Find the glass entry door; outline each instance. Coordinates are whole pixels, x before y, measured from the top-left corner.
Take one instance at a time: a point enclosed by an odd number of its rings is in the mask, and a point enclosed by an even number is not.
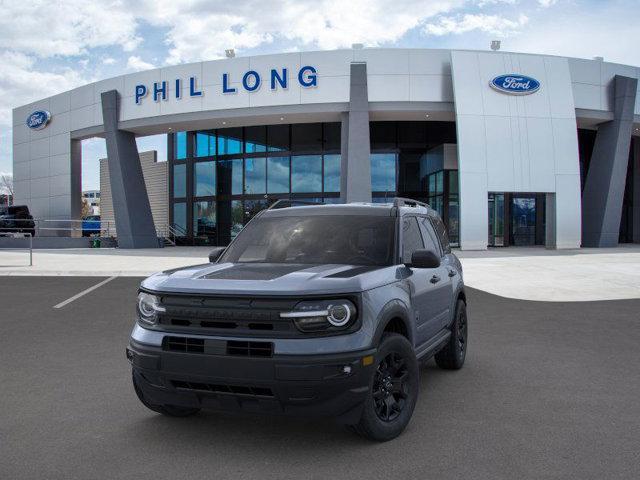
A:
[[[489,227],[488,234],[488,246],[505,246],[504,224],[505,214],[505,194],[501,193],[489,193],[488,202]]]
[[[514,194],[511,199],[510,212],[510,222],[511,244],[515,246],[530,246],[536,244],[536,195],[516,195]]]

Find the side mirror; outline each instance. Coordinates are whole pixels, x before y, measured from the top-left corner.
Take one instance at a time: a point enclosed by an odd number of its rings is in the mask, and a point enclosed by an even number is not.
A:
[[[411,263],[408,267],[419,268],[436,268],[440,266],[440,257],[436,253],[431,250],[424,249],[415,250],[412,254]]]
[[[225,251],[226,247],[216,247],[210,252],[209,257],[209,262],[212,263],[216,263],[224,251]]]

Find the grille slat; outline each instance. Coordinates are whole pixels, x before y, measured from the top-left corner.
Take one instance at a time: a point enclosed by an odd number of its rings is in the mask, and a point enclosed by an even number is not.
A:
[[[249,357],[273,357],[273,342],[239,341],[228,341],[213,339],[204,339],[189,337],[166,336],[163,341],[163,349],[169,351],[187,353],[197,353],[217,355],[223,355]]]
[[[229,355],[253,357],[271,357],[273,354],[273,344],[269,342],[233,341],[227,341],[227,354]]]
[[[232,385],[211,384],[196,382],[191,382],[176,380],[172,380],[171,383],[175,389],[179,389],[222,394],[226,394],[259,397],[269,397],[273,398],[274,394],[270,388],[254,386]]]
[[[175,351],[191,353],[204,353],[204,339],[200,339],[187,337],[165,337],[164,342],[164,348],[168,350]]]

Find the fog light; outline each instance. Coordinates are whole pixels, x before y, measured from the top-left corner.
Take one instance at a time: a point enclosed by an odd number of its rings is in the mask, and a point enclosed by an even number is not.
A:
[[[342,367],[342,373],[346,375],[347,375],[351,374],[352,370],[352,367],[348,365],[346,365]]]

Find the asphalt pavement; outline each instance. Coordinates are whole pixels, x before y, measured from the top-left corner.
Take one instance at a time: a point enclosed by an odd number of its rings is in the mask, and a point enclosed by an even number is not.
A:
[[[186,419],[167,418],[147,410],[139,403],[131,386],[125,347],[133,323],[136,289],[140,279],[118,277],[64,305],[64,301],[108,278],[94,277],[0,277],[0,479],[243,479],[380,479],[384,478],[545,479],[637,479],[640,466],[640,300],[555,303],[512,300],[468,289],[470,343],[465,367],[457,372],[440,371],[431,360],[422,369],[420,397],[411,423],[402,437],[384,444],[370,443],[325,420],[205,413]]]

